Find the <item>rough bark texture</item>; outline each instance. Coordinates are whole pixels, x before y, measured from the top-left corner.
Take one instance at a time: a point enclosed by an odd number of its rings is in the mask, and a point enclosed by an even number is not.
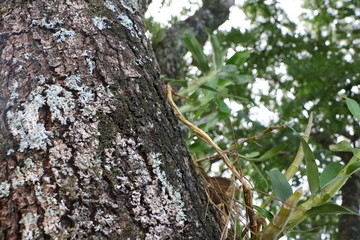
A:
[[[206,28],[212,31],[215,30],[228,19],[230,7],[234,5],[234,0],[203,0],[203,6],[192,16],[185,20],[175,24],[165,32],[165,37],[154,49],[161,69],[161,73],[170,78],[177,78],[181,69],[181,65],[183,58],[187,51],[187,50],[182,40],[185,33],[189,33],[194,35],[202,45],[206,42],[207,38]]]
[[[343,206],[355,212],[359,213],[360,197],[360,172],[357,172],[351,176],[351,177],[341,189],[342,201],[342,206]],[[339,226],[338,239],[356,240],[360,240],[360,217],[355,215],[341,215],[339,218]],[[346,164],[349,161],[351,156],[347,156],[346,159],[344,156],[343,160]]]
[[[4,0],[0,8],[0,118],[0,239],[219,239],[220,228],[211,207],[206,210],[207,200],[177,125],[177,121],[167,102],[151,48],[144,34],[142,17],[135,1],[95,0],[16,1]]]
[[[342,202],[342,206],[343,206],[355,212],[360,212],[360,172],[357,172],[350,177],[341,189]],[[339,215],[338,231],[339,229],[337,239],[341,240],[343,239],[356,240],[360,240],[360,217],[355,215]],[[330,135],[326,133],[315,133],[315,137],[317,142],[323,146],[324,148],[328,149],[331,144],[335,144]],[[342,152],[337,154],[341,159],[344,164],[347,164],[350,160],[353,154],[345,152]],[[351,140],[354,145],[358,138],[356,134],[352,136],[346,136]],[[342,134],[345,135],[345,133]]]

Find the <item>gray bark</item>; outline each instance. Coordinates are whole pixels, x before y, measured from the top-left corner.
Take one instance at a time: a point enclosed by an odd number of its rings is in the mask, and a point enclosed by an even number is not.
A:
[[[0,239],[218,239],[221,230],[212,207],[207,208],[207,198],[177,126],[177,120],[166,100],[164,90],[150,45],[145,37],[141,9],[127,1],[72,0],[62,1],[15,1],[7,0],[2,2],[0,10],[0,117]]]

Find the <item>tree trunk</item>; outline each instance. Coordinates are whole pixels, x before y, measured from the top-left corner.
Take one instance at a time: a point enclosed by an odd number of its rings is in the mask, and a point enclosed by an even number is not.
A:
[[[221,230],[212,207],[207,208],[207,198],[177,126],[177,121],[167,101],[151,47],[144,34],[143,20],[136,1],[94,0],[17,1],[5,0],[1,4],[0,41],[0,117],[0,239],[219,239]]]
[[[355,212],[359,212],[359,208],[360,202],[359,203],[360,195],[360,173],[358,172],[353,174],[341,188],[342,204],[345,207]],[[342,240],[342,239],[353,240],[360,240],[360,230],[359,226],[360,221],[360,217],[355,215],[344,214],[339,216],[338,228],[337,239]],[[335,144],[335,141],[333,141],[331,136],[327,133],[318,133],[314,133],[316,141],[320,144],[325,148],[328,149],[331,144]],[[346,152],[338,152],[336,156],[340,157],[344,165],[348,164],[352,157],[352,153]],[[352,142],[355,146],[354,142],[359,138],[355,135],[350,138],[356,139]]]
[[[360,185],[360,173],[358,172],[352,175],[344,185],[341,189],[342,201],[342,206],[343,206],[355,212],[359,213]],[[360,217],[355,215],[340,215],[338,227],[339,225],[338,239],[355,240],[360,240],[360,229],[359,225],[360,221]],[[351,154],[347,154],[341,159],[347,164],[351,158]]]

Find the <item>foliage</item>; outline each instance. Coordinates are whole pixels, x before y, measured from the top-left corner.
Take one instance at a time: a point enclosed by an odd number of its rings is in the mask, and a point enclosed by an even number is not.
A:
[[[286,178],[279,170],[275,169],[267,172],[271,182],[274,191],[279,200],[286,201],[281,208],[279,212],[275,217],[263,231],[260,235],[265,239],[272,239],[277,237],[286,228],[291,229],[304,220],[307,216],[311,216],[315,212],[318,214],[331,212],[336,213],[351,213],[351,211],[339,206],[335,204],[328,204],[324,205],[340,188],[346,181],[350,174],[355,172],[359,168],[360,154],[357,154],[357,150],[348,145],[341,142],[339,146],[333,146],[332,149],[341,151],[345,150],[354,152],[354,157],[344,169],[340,164],[333,163],[328,165],[320,176],[313,152],[306,141],[300,136],[301,150],[305,158],[307,177],[311,194],[308,200],[296,207],[296,204],[301,196],[300,191],[293,193],[289,184]],[[239,72],[239,68],[242,66],[249,55],[249,51],[245,51],[237,52],[223,64],[222,56],[224,55],[221,51],[216,37],[209,33],[213,50],[213,60],[211,68],[201,46],[192,35],[185,35],[185,43],[193,56],[195,65],[201,70],[202,75],[179,92],[180,95],[184,95],[193,99],[200,99],[195,103],[191,102],[183,105],[182,110],[187,109],[186,113],[196,112],[203,118],[209,103],[216,103],[224,98],[224,95],[216,94],[222,91],[227,91],[227,86],[232,85],[240,85],[251,81],[235,81],[243,76]],[[267,160],[266,155],[275,156],[285,145],[280,145],[269,150],[258,159]],[[230,115],[230,108],[223,102],[225,107],[219,104],[214,109]],[[355,117],[359,110],[357,103],[351,102],[348,106]],[[237,156],[248,161],[253,161],[256,154],[250,153],[251,157],[240,154]],[[229,82],[227,84],[220,84],[221,80]],[[286,205],[290,205],[291,210],[287,210]],[[216,118],[217,122],[222,118]],[[347,148],[341,148],[344,144]]]
[[[192,100],[183,101],[180,108],[188,119],[208,133],[217,141],[222,149],[237,150],[233,163],[249,177],[257,190],[268,192],[269,181],[278,199],[285,201],[291,194],[287,180],[291,178],[286,174],[282,175],[280,170],[287,169],[292,161],[297,148],[304,153],[306,165],[296,166],[297,172],[290,183],[294,187],[305,184],[303,176],[307,176],[310,191],[304,191],[306,200],[298,202],[302,211],[295,211],[286,228],[289,237],[304,236],[308,239],[320,239],[319,235],[313,234],[308,236],[303,230],[320,233],[326,231],[318,226],[328,225],[327,233],[335,232],[336,213],[352,213],[329,201],[336,201],[336,193],[349,176],[359,169],[359,152],[354,146],[359,146],[359,133],[355,131],[359,127],[360,75],[358,70],[360,45],[359,36],[360,29],[352,24],[356,18],[356,3],[349,1],[304,1],[304,12],[301,17],[303,29],[289,19],[283,9],[274,1],[259,1],[247,0],[241,7],[251,22],[251,27],[247,29],[234,28],[228,32],[209,33],[209,41],[212,48],[211,54],[205,54],[202,46],[190,35],[185,36],[185,42],[192,55],[197,71],[189,71],[186,80],[172,80],[172,84],[178,84],[183,87],[179,94]],[[217,164],[218,170],[213,166],[217,159],[203,160],[205,156],[214,155],[214,150],[190,133],[187,137],[190,150],[204,170],[213,174],[226,176],[230,172],[222,165]],[[297,133],[304,130],[311,112],[315,112],[315,122],[309,144]],[[254,207],[259,214],[270,220],[277,210],[279,201],[272,201],[268,207]],[[254,118],[253,108],[260,109],[266,108],[274,113],[274,118],[264,121],[260,118]],[[273,125],[285,124],[289,127],[256,139],[263,130]],[[354,157],[348,162],[339,162],[338,151],[351,151]],[[265,90],[257,89],[256,84],[259,79],[267,79]],[[258,202],[265,202],[266,195],[258,194]],[[334,214],[313,217],[319,213]],[[242,139],[249,139],[254,136],[252,141],[241,142]],[[264,158],[268,152],[274,153],[268,158]],[[234,111],[232,106],[237,106],[238,110]],[[238,51],[240,45],[242,49],[252,49]]]

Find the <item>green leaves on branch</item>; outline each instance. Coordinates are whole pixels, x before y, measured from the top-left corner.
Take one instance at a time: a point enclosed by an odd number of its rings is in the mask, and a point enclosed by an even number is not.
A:
[[[240,85],[255,81],[252,76],[244,74],[240,74],[240,68],[249,56],[251,51],[244,51],[236,53],[227,61],[225,61],[226,49],[222,49],[219,40],[215,35],[208,31],[209,38],[212,48],[212,58],[204,53],[203,47],[193,35],[189,34],[185,34],[184,38],[184,42],[186,46],[191,53],[195,64],[201,72],[201,76],[193,77],[191,81],[188,81],[186,85],[183,81],[175,80],[170,82],[184,87],[177,94],[193,99],[190,101],[185,101],[183,105],[179,108],[182,113],[191,113],[192,119],[197,125],[206,124],[201,127],[205,130],[211,129],[219,122],[230,117],[231,110],[225,99],[241,100],[245,99],[238,96],[230,95],[228,86],[240,87]]]
[[[255,162],[259,162],[267,160],[277,155],[281,150],[287,146],[287,144],[282,144],[275,147],[274,147],[267,151],[261,156],[257,158],[255,158],[256,156],[252,155],[248,155],[242,156],[242,155],[240,156],[246,160]],[[251,153],[254,154],[256,153]]]
[[[348,209],[342,206],[332,203],[326,203],[319,206],[315,207],[314,207],[307,211],[306,214],[308,216],[316,216],[322,214],[351,214],[360,216],[360,214],[359,214]]]
[[[302,195],[302,188],[299,188],[292,194],[286,199],[286,203],[283,203],[279,211],[274,218],[270,223],[264,230],[262,233],[261,239],[268,240],[276,240],[283,231],[285,228],[292,214],[295,209],[298,202]]]
[[[338,152],[353,152],[354,148],[352,147],[350,143],[344,140],[336,144],[330,145],[329,148],[331,151]]]
[[[314,155],[306,141],[302,138],[300,138],[305,157],[306,163],[306,169],[309,185],[310,190],[312,194],[315,194],[320,188],[320,182],[318,168],[315,161]]]
[[[306,212],[325,203],[334,196],[346,182],[350,174],[353,174],[355,171],[360,169],[360,151],[357,149],[353,149],[349,148],[349,145],[344,142],[340,142],[339,144],[332,146],[332,149],[352,151],[354,155],[346,166],[340,170],[334,178],[335,173],[339,167],[335,165],[329,167],[330,169],[323,171],[322,176],[324,173],[323,180],[322,179],[324,185],[322,187],[317,193],[312,195],[308,200],[299,205],[297,209],[294,213],[289,222],[288,228],[290,229],[305,219],[307,216]]]
[[[283,174],[278,170],[276,169],[274,169],[270,171],[267,171],[267,175],[268,175],[272,184],[272,187],[276,195],[276,197],[283,201],[287,201],[286,200],[292,193],[292,189],[290,185]]]
[[[317,214],[352,213],[351,211],[331,203],[327,203],[346,181],[349,176],[360,169],[360,150],[353,148],[346,140],[330,147],[330,151],[344,151],[351,152],[355,155],[350,162],[344,167],[339,163],[329,163],[320,175],[312,150],[302,136],[301,143],[296,159],[290,167],[285,177],[280,171],[275,169],[267,172],[270,181],[277,198],[288,203],[282,206],[279,212],[265,229],[262,236],[270,237],[267,239],[275,239],[285,228],[290,229],[308,217]],[[225,59],[226,53],[216,36],[208,32],[211,46],[213,51],[211,57],[205,54],[201,45],[193,35],[187,34],[184,39],[186,45],[192,55],[195,64],[202,74],[186,84],[180,81],[172,83],[185,87],[178,94],[194,99],[181,107],[181,111],[189,112],[193,118],[201,124],[203,129],[209,129],[217,124],[221,120],[228,119],[231,110],[224,99],[236,99],[229,95],[229,86],[243,87],[254,80],[253,76],[241,74],[240,70],[250,55],[250,50],[235,52],[229,59]],[[293,192],[287,178],[291,178],[301,165],[302,157],[305,156],[306,170],[311,196],[304,202],[295,208],[302,191]],[[250,165],[257,171],[255,163],[267,160],[277,155],[286,145],[282,144],[269,150],[259,157],[256,153],[245,155],[239,155],[242,159],[250,161]],[[360,106],[355,100],[343,96],[351,113],[356,119],[360,120]],[[272,216],[266,209],[254,206],[257,212],[270,220]],[[306,140],[310,132],[312,118],[311,114],[308,126],[308,132],[305,138]],[[193,146],[199,148],[207,147],[195,142]]]
[[[212,34],[210,30],[207,30],[208,36],[209,34],[210,41],[213,51],[213,62],[215,70],[220,69],[221,69],[224,64],[224,55],[225,55],[221,48],[218,38],[214,35]]]
[[[204,54],[202,45],[201,45],[195,37],[194,35],[190,34],[185,34],[184,38],[184,42],[189,51],[191,52],[194,59],[194,62],[197,67],[204,73],[205,73],[209,72],[210,68],[208,64],[208,60],[206,55]]]
[[[334,145],[330,145],[329,148],[332,151],[338,152],[336,151],[345,152],[351,152],[355,155],[353,156],[359,158],[359,161],[357,161],[353,163],[347,165],[346,170],[346,174],[350,175],[359,170],[360,168],[360,150],[352,147],[350,143],[344,140]]]
[[[340,163],[336,162],[331,162],[333,163],[328,164],[323,171],[320,176],[320,187],[322,188],[332,181],[333,180],[334,180],[343,167]]]
[[[236,72],[221,72],[217,74],[217,77],[220,79],[228,80],[233,82],[235,84],[243,84],[247,83],[252,82],[254,81],[254,77],[250,75],[243,75],[239,74]]]
[[[235,66],[241,67],[249,57],[250,55],[250,51],[248,50],[243,50],[245,51],[241,51],[237,52],[231,57],[226,61],[226,64],[237,65]]]
[[[346,103],[349,110],[355,118],[359,121],[360,121],[360,107],[358,103],[354,100],[345,96],[346,100]]]
[[[264,217],[270,221],[274,218],[273,214],[267,210],[258,206],[254,205],[253,204],[253,208],[258,212]]]

